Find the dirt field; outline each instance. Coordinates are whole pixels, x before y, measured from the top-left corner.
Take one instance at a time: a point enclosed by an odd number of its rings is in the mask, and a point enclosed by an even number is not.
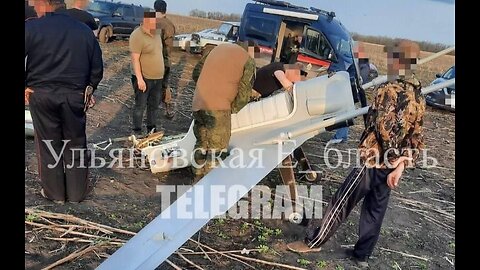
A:
[[[451,269],[455,260],[455,134],[454,126],[455,115],[429,108],[426,113],[425,126],[426,143],[430,155],[438,160],[438,167],[431,169],[416,169],[405,174],[399,188],[393,192],[378,244],[371,262],[372,269]],[[155,185],[170,184],[189,184],[191,176],[189,170],[185,169],[154,175],[148,170],[128,168],[110,168],[92,169],[91,174],[95,182],[95,189],[84,203],[57,205],[42,198],[39,194],[40,187],[37,170],[37,163],[32,140],[25,139],[25,207],[39,209],[50,212],[70,214],[80,218],[127,230],[138,231],[159,214],[160,200]],[[354,269],[353,263],[344,256],[344,249],[356,242],[359,211],[358,206],[335,235],[325,245],[321,253],[302,256],[286,251],[286,243],[302,238],[303,227],[284,221],[260,220],[213,220],[192,238],[218,250],[261,249],[246,256],[308,269]],[[88,112],[87,130],[89,143],[130,135],[132,107],[134,103],[130,77],[130,61],[127,41],[117,41],[102,46],[105,65],[104,79],[96,93],[97,105]],[[194,89],[191,72],[199,57],[176,50],[173,54],[171,85],[176,91],[175,99],[177,112],[174,120],[168,120],[162,115],[158,122],[168,136],[186,132],[191,122],[191,102]],[[86,243],[51,241],[45,237],[60,237],[63,233],[45,229],[40,230],[25,224],[25,269],[40,269],[66,256],[85,245]],[[322,180],[324,200],[328,200],[350,169],[340,167],[334,170],[324,169],[322,156],[325,143],[334,134],[328,131],[306,142],[306,148],[312,163],[325,172]],[[93,269],[116,249],[111,247],[101,248],[89,253],[54,269]],[[204,269],[251,269],[244,264],[218,255],[209,254],[208,258],[200,255],[184,255]],[[434,74],[445,70],[456,62],[454,57],[446,56],[420,69],[420,78],[425,86],[434,78]],[[356,125],[351,128],[348,143],[339,145],[339,149],[354,148],[362,130],[361,120],[357,118]],[[383,72],[385,67],[379,46],[368,45],[373,61]],[[281,182],[277,171],[272,171],[260,184],[272,186]],[[169,260],[185,269],[195,269],[177,255],[172,255]],[[248,262],[257,269],[283,269],[277,267]],[[47,222],[35,216],[26,215],[26,221],[41,223]],[[184,248],[197,251],[202,251],[191,243],[185,243]],[[174,269],[165,263],[157,269]],[[107,152],[101,153],[96,154],[107,159]]]

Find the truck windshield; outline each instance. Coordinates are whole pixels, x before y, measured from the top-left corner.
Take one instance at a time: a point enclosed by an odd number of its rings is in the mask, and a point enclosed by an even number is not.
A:
[[[219,33],[225,35],[225,36],[228,35],[229,32],[232,26],[231,24],[225,24],[225,23],[221,25],[218,30]]]
[[[347,30],[340,24],[335,24],[331,23],[324,25],[324,32],[327,38],[339,57],[349,64],[353,63],[353,57],[351,49],[352,47],[351,38]]]
[[[338,35],[332,34],[330,34],[330,41],[335,50],[341,55],[343,55],[345,57],[350,58],[352,57],[351,50],[351,43],[346,39]]]

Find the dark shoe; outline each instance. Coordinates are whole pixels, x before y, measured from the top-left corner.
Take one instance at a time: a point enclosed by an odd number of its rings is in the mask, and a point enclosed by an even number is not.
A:
[[[43,197],[48,200],[53,201],[54,203],[63,205],[66,202],[58,200],[53,200],[49,198],[45,195],[44,189],[41,189],[40,193],[42,197]]]
[[[92,177],[92,181],[91,179],[90,181],[85,192],[85,196],[79,201],[73,201],[69,200],[67,201],[74,204],[78,204],[82,202],[93,192],[94,186],[97,180],[96,177]]]
[[[355,254],[353,249],[348,249],[347,251],[346,249],[346,253],[350,258],[350,259],[354,261],[354,262],[359,268],[364,269],[369,269],[368,258],[369,257],[362,257],[364,258],[359,257]]]
[[[303,241],[297,241],[287,244],[287,248],[291,251],[298,253],[308,253],[317,252],[321,251],[321,247],[315,248],[311,248]]]
[[[173,107],[173,104],[171,103],[166,103],[165,106],[165,116],[169,119],[173,119],[173,118],[175,114]]]

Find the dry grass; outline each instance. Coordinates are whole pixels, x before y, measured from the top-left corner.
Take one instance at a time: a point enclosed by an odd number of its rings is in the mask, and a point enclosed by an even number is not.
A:
[[[401,38],[395,38],[383,36],[377,36],[363,35],[353,32],[351,32],[352,37],[354,40],[369,43],[391,46],[397,41]],[[449,46],[440,43],[436,43],[425,41],[413,40],[419,44],[421,50],[431,52],[438,52],[445,49],[449,47]],[[455,51],[448,53],[448,55],[455,55]]]
[[[222,21],[208,19],[195,17],[186,16],[171,14],[169,14],[168,17],[172,22],[175,25],[177,34],[191,33],[196,32],[203,30],[207,28],[216,28],[221,25]]]

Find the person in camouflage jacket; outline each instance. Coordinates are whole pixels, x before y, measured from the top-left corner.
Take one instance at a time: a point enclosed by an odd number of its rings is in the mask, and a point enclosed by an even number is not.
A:
[[[333,235],[359,201],[363,199],[359,225],[359,238],[353,249],[348,251],[349,255],[355,260],[358,266],[365,268],[369,266],[367,260],[372,253],[380,234],[380,230],[387,207],[391,189],[397,187],[400,179],[405,168],[413,166],[418,158],[420,151],[424,148],[422,127],[425,108],[425,101],[421,93],[421,84],[415,77],[413,71],[420,52],[418,44],[405,40],[401,40],[392,48],[386,48],[388,62],[387,66],[389,82],[381,85],[377,88],[376,96],[368,112],[366,128],[361,137],[359,146],[360,158],[360,166],[353,169],[340,187],[332,197],[322,219],[312,219],[307,222],[306,236],[304,240],[291,243],[287,245],[290,250],[301,253],[319,251],[321,246]]]
[[[194,124],[193,129],[196,139],[192,167],[192,171],[194,175],[194,182],[198,181],[212,169],[218,165],[218,157],[223,160],[228,154],[228,146],[231,134],[231,114],[239,112],[250,100],[256,69],[253,52],[247,52],[253,48],[244,48],[236,44],[220,44],[210,51],[205,53],[194,69],[192,76],[196,84],[192,105]]]

